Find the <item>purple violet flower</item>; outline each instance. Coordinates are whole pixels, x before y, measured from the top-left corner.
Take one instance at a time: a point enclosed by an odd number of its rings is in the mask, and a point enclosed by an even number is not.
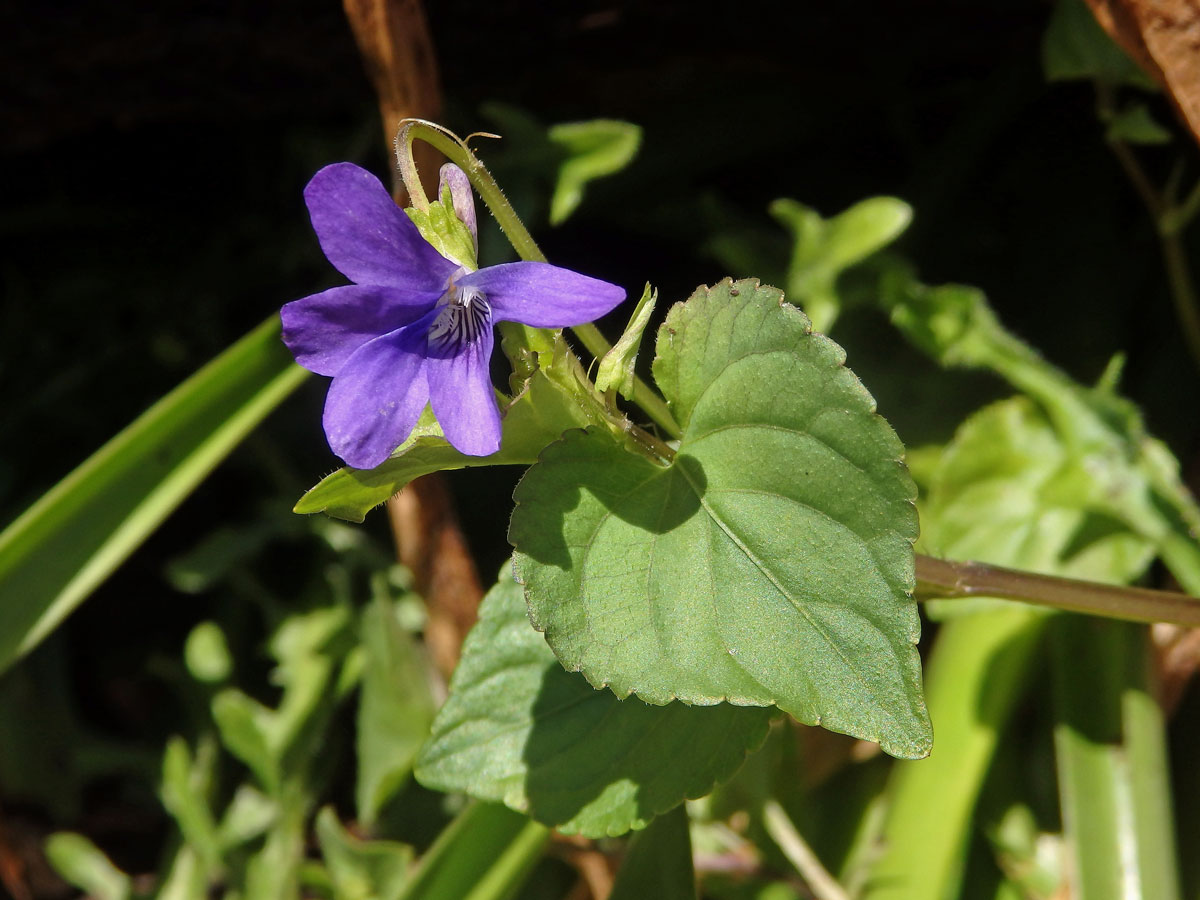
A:
[[[545,263],[515,262],[472,271],[435,251],[374,175],[349,162],[327,166],[314,175],[304,192],[315,232],[327,259],[352,282],[288,303],[282,309],[283,339],[299,364],[318,374],[333,376],[322,420],[331,450],[354,468],[371,468],[383,463],[411,432],[426,404],[430,403],[449,443],[465,455],[484,456],[498,451],[501,439],[500,415],[489,373],[494,322],[513,321],[543,329],[585,324],[610,311],[626,297],[623,288]],[[457,167],[445,166],[441,175],[452,190],[456,212],[475,235],[474,209],[465,176]]]

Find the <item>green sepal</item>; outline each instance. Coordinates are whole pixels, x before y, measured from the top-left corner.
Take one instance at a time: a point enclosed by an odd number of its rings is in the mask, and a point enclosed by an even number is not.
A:
[[[443,256],[473,271],[478,268],[474,238],[469,229],[455,214],[449,186],[443,185],[439,200],[431,202],[425,210],[409,207],[403,210],[417,227],[421,235]]]
[[[636,359],[644,331],[652,315],[657,298],[657,292],[647,283],[623,333],[618,340],[599,362],[595,381],[596,389],[603,393],[613,387],[621,396],[631,399],[634,391]]]

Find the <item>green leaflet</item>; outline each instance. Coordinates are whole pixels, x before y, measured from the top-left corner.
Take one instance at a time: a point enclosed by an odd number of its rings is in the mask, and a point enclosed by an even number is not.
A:
[[[98,900],[128,900],[132,893],[132,883],[130,878],[115,867],[108,857],[84,835],[68,832],[57,832],[47,839],[45,852],[48,860],[55,870],[67,881]]]
[[[567,669],[582,671],[592,684],[661,705],[677,698],[691,704],[777,705],[801,721],[879,742],[892,755],[917,758],[928,753],[933,738],[921,691],[918,614],[909,596],[913,583],[912,543],[916,536],[915,489],[900,459],[903,448],[833,342],[810,331],[807,319],[772,288],[727,280],[674,307],[659,332],[654,373],[684,431],[675,462],[664,468],[627,453],[600,431],[572,432],[546,449],[518,486],[510,533],[533,621]]]
[[[945,558],[987,560],[1042,573],[1125,584],[1142,574],[1155,555],[1155,544],[1130,530],[1105,510],[1089,509],[1094,488],[1079,473],[1086,471],[1091,479],[1116,480],[1103,469],[1103,462],[1124,465],[1118,454],[1092,457],[1086,469],[1071,453],[1043,413],[1027,397],[1016,397],[988,406],[968,419],[960,428],[931,476],[929,488],[921,503],[922,544],[931,554]],[[933,601],[928,608],[945,615],[977,611],[982,607],[1008,605],[1002,601],[981,599]]]
[[[1121,141],[1132,144],[1159,145],[1170,143],[1172,139],[1171,132],[1155,120],[1147,105],[1139,102],[1131,104],[1119,112],[1109,121],[1106,131],[1106,139],[1111,142]]]
[[[505,185],[510,197],[515,197],[518,210],[524,205],[520,199],[550,195],[548,218],[550,225],[563,225],[580,205],[591,182],[619,173],[631,163],[640,148],[642,129],[633,123],[609,119],[601,119],[561,123],[547,127],[523,108],[490,101],[480,108],[483,116],[493,122],[504,137],[504,142],[488,154],[490,167]]]
[[[831,329],[842,309],[843,303],[836,286],[840,274],[895,241],[912,220],[912,208],[897,198],[883,196],[868,198],[826,220],[814,210],[789,198],[776,199],[769,207],[770,214],[791,232],[793,243],[787,276],[787,295],[792,303],[802,308],[810,318],[814,329],[824,333]]]
[[[581,122],[563,123],[550,127],[546,137],[564,154],[558,169],[558,176],[551,201],[549,220],[553,226],[565,222],[582,201],[586,185],[591,181],[619,172],[629,164],[639,149],[641,138],[641,128],[630,123],[617,120],[598,119]]]
[[[315,820],[315,831],[323,859],[334,887],[336,900],[398,900],[407,885],[414,855],[411,847],[396,842],[383,840],[363,840],[346,831],[339,821],[333,808],[327,806],[320,811]]]
[[[359,822],[371,827],[388,800],[401,788],[408,777],[419,749],[428,734],[435,707],[421,651],[414,639],[399,626],[393,604],[384,592],[378,592],[371,606],[363,611],[360,629],[364,659],[361,694],[357,717],[357,768],[356,801]]]
[[[723,705],[696,709],[679,703],[657,708],[633,699],[619,701],[611,692],[593,690],[582,677],[563,671],[543,638],[529,626],[520,586],[505,573],[484,599],[478,623],[464,642],[462,659],[451,680],[450,697],[434,722],[432,737],[418,759],[416,776],[425,786],[444,791],[462,790],[484,800],[497,800],[561,830],[600,837],[646,826],[650,819],[687,799],[708,793],[716,782],[730,776],[765,737],[771,710]]]
[[[942,365],[991,369],[1035,401],[1065,451],[1064,462],[1046,492],[1053,505],[1087,510],[1089,514],[1119,522],[1130,532],[1154,545],[1156,552],[1188,592],[1200,594],[1200,546],[1192,536],[1200,531],[1200,509],[1179,476],[1179,464],[1166,446],[1148,435],[1137,407],[1115,393],[1113,383],[1119,373],[1119,358],[1095,388],[1082,386],[1040,357],[1033,349],[1003,328],[978,289],[957,285],[931,287],[920,284],[903,272],[884,282],[884,300],[894,322],[907,337]],[[965,552],[942,546],[944,552]],[[999,561],[995,554],[983,558]]]
[[[1042,55],[1044,74],[1048,81],[1072,80],[1077,79],[1092,80],[1111,85],[1131,85],[1150,91],[1158,90],[1157,83],[1109,37],[1082,0],[1058,0],[1043,38]]]

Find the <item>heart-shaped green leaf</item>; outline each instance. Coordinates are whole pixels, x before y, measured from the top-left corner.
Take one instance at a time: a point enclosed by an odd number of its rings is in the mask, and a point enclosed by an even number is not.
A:
[[[622,696],[635,692],[647,702],[776,704],[801,721],[877,741],[893,756],[927,755],[933,738],[921,691],[918,615],[909,594],[913,585],[912,543],[917,533],[913,484],[900,459],[902,446],[832,341],[810,331],[807,319],[772,288],[728,280],[674,308],[659,332],[655,376],[684,432],[674,463],[665,468],[626,452],[598,429],[570,433],[546,449],[518,486],[510,532],[532,619],[564,665]]]
[[[747,752],[763,742],[772,710],[725,705],[697,708],[678,703],[653,707],[636,699],[618,700],[611,692],[593,689],[581,676],[566,672],[528,620],[521,587],[505,573],[483,601],[479,621],[464,643],[462,658],[450,684],[450,697],[434,722],[432,738],[419,757],[415,775],[425,786],[444,791],[462,790],[483,800],[497,800],[561,830],[594,836],[613,835],[644,826],[650,819],[689,798],[703,796],[740,766]]]

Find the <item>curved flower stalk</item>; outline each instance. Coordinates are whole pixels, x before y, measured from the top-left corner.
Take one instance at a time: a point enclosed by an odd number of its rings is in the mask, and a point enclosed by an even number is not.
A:
[[[281,311],[284,341],[302,367],[333,378],[322,419],[331,450],[354,468],[372,468],[384,462],[410,433],[428,402],[451,445],[464,454],[486,457],[500,449],[500,415],[489,373],[494,323],[511,320],[532,327],[556,328],[587,323],[610,311],[626,297],[623,288],[542,262],[517,262],[473,270],[472,260],[449,260],[428,243],[373,174],[347,162],[320,169],[305,188],[305,200],[325,257],[354,284],[327,290],[286,304]],[[451,190],[456,214],[476,240],[474,209],[463,173],[454,166],[444,166],[441,178]]]

